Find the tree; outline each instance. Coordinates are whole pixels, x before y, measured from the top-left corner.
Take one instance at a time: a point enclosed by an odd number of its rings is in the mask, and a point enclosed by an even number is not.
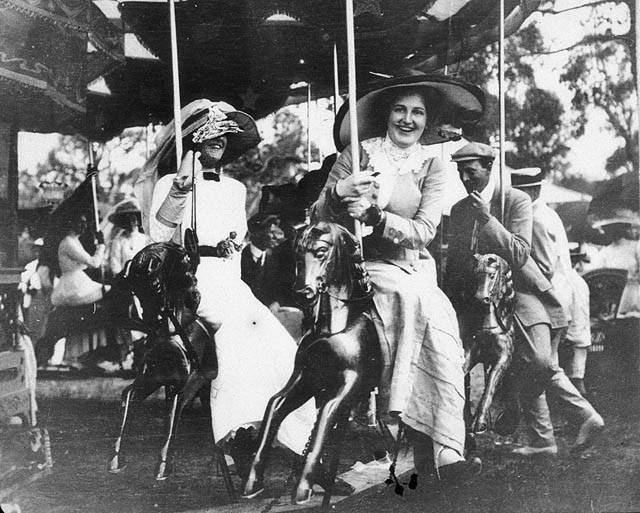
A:
[[[47,159],[34,170],[21,170],[19,180],[19,203],[22,208],[28,208],[50,203],[57,203],[74,190],[85,178],[89,159],[87,141],[80,136],[60,135],[58,145],[49,152]],[[130,128],[125,130],[118,136],[103,144],[94,144],[95,160],[99,173],[98,199],[100,203],[113,205],[132,193],[132,188],[139,170],[146,160],[146,155],[149,150],[146,140],[147,134],[145,128]]]
[[[508,39],[505,48],[505,64],[506,96],[505,101],[506,139],[511,145],[507,157],[507,164],[516,168],[536,166],[554,173],[561,173],[566,167],[565,157],[568,150],[563,129],[562,115],[564,110],[561,102],[555,93],[537,87],[533,65],[536,53],[543,50],[543,42],[538,26],[532,23],[522,29],[515,35]],[[457,71],[459,76],[486,89],[497,82],[498,66],[498,49],[497,42],[461,64]],[[497,140],[499,134],[498,101],[496,96],[488,94],[484,119],[471,133],[472,137],[487,141]]]
[[[635,4],[630,0],[592,0],[567,8],[555,8],[555,2],[546,2],[539,10],[546,16],[555,16],[570,12],[577,20],[579,11],[583,13],[582,22],[585,34],[582,39],[565,48],[545,49],[538,53],[547,54],[571,50],[567,65],[561,79],[572,92],[570,134],[575,137],[583,135],[589,115],[589,108],[595,108],[604,113],[608,127],[623,142],[607,160],[606,169],[609,173],[617,173],[623,170],[631,171],[638,168],[638,158],[635,78],[637,71],[635,67]]]

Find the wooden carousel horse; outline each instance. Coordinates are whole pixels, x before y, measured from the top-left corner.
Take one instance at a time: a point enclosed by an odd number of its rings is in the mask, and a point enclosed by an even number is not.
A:
[[[336,473],[341,441],[352,409],[369,396],[370,390],[379,385],[381,374],[381,358],[378,337],[370,312],[372,306],[371,289],[356,239],[342,226],[330,223],[318,223],[307,228],[302,234],[297,244],[296,259],[297,269],[296,292],[302,299],[307,315],[313,318],[311,331],[301,340],[296,356],[293,373],[284,388],[270,399],[260,429],[257,449],[243,489],[243,497],[250,498],[257,496],[264,490],[263,479],[272,443],[284,418],[314,396],[319,413],[315,425],[303,454],[303,465],[292,499],[297,505],[310,501],[314,481],[325,488],[324,506],[329,504]],[[336,428],[336,447],[328,473],[322,470],[320,459],[323,447],[334,425]]]
[[[515,298],[509,265],[504,259],[494,254],[479,255],[475,254],[471,263],[467,280],[468,288],[464,295],[464,306],[460,310],[462,339],[465,351],[466,397],[465,415],[470,433],[474,435],[487,430],[489,410],[501,381],[510,364],[514,349],[514,316]],[[478,363],[482,363],[485,371],[485,389],[472,419],[469,398],[470,388],[469,373]],[[500,418],[501,430],[506,429],[507,418]]]
[[[195,315],[200,299],[195,277],[188,254],[182,247],[171,243],[154,243],[141,250],[128,264],[123,271],[122,282],[140,301],[143,311],[143,325],[147,336],[141,368],[133,383],[122,392],[124,412],[120,432],[115,444],[115,449],[108,466],[110,473],[119,473],[125,466],[121,448],[130,406],[132,401],[140,402],[164,385],[168,411],[166,440],[162,447],[156,471],[156,480],[165,480],[171,472],[173,456],[171,446],[184,406],[190,402],[198,391],[217,376],[217,362],[214,339],[214,329]],[[228,469],[223,464],[223,471],[227,486],[231,485]]]

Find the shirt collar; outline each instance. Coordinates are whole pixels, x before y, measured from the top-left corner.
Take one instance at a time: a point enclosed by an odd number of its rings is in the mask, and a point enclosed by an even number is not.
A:
[[[256,246],[252,243],[249,243],[249,245],[250,251],[252,256],[255,261],[261,260],[266,250],[262,250]]]

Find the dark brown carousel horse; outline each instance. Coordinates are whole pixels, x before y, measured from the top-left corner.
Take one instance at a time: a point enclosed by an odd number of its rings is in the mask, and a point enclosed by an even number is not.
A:
[[[197,392],[217,376],[217,361],[213,334],[215,330],[195,315],[200,298],[188,253],[180,246],[169,243],[154,243],[141,250],[127,265],[122,274],[121,285],[138,297],[144,311],[142,320],[147,337],[142,365],[134,382],[123,391],[122,396],[124,411],[120,432],[115,444],[115,449],[108,466],[110,472],[117,473],[123,470],[125,466],[121,448],[131,401],[141,402],[164,385],[168,411],[166,440],[162,447],[156,472],[156,480],[165,480],[171,472],[173,456],[171,446],[183,408],[192,400]],[[224,476],[228,480],[228,470]]]
[[[505,260],[494,254],[479,255],[475,254],[472,260],[467,278],[468,290],[463,294],[464,306],[460,310],[462,340],[465,349],[466,399],[465,416],[467,420],[469,432],[473,435],[486,431],[488,424],[488,413],[497,390],[510,364],[514,349],[514,328],[513,319],[515,303],[515,295],[509,266]],[[469,373],[478,363],[482,363],[485,371],[485,388],[481,399],[471,419],[469,395],[470,390]]]
[[[313,316],[312,329],[301,341],[296,355],[293,373],[284,388],[270,399],[260,429],[257,449],[243,489],[243,498],[253,498],[264,490],[264,475],[272,443],[283,420],[292,412],[314,397],[319,414],[303,455],[303,466],[291,499],[298,505],[310,500],[314,481],[325,487],[324,506],[329,504],[337,467],[340,445],[351,410],[368,397],[370,390],[379,385],[381,373],[381,359],[378,337],[370,314],[371,304],[371,287],[363,265],[358,241],[344,228],[337,224],[319,223],[306,229],[297,243],[296,260],[297,268],[296,293],[303,299],[307,315]],[[336,447],[328,474],[321,470],[321,456],[323,447],[334,425],[336,427]]]

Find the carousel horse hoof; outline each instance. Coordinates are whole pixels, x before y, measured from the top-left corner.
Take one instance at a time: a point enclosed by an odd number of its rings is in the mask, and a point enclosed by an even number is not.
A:
[[[302,491],[299,487],[296,491],[295,496],[293,502],[296,505],[302,505],[306,504],[310,501],[313,496],[313,488],[308,488],[302,489]]]
[[[265,490],[264,485],[260,482],[256,482],[250,487],[246,486],[241,498],[246,499],[252,499],[257,497],[262,494]]]
[[[158,464],[155,479],[158,481],[163,481],[168,478],[172,471],[172,465],[168,461],[164,461],[160,460]]]
[[[121,472],[126,468],[126,464],[124,463],[124,459],[119,456],[119,454],[114,454],[114,455],[109,462],[108,467],[108,471],[113,474],[116,474]]]

